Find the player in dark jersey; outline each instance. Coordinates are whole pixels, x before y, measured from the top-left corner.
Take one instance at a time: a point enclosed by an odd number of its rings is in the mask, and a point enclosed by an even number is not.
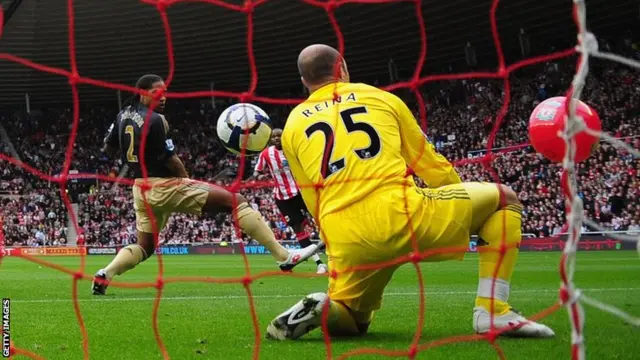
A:
[[[288,271],[317,252],[317,245],[299,250],[287,250],[276,241],[273,233],[259,213],[252,209],[243,196],[206,183],[190,179],[182,162],[175,152],[175,148],[170,136],[168,123],[161,113],[164,109],[166,98],[162,94],[154,111],[149,108],[155,94],[166,91],[165,84],[162,78],[156,75],[149,74],[141,77],[135,87],[147,91],[149,95],[136,95],[132,103],[119,113],[115,122],[111,125],[105,138],[105,154],[118,150],[122,159],[134,173],[135,181],[133,188],[133,196],[137,230],[137,243],[123,247],[109,265],[95,273],[92,285],[92,294],[97,295],[104,295],[109,282],[115,275],[119,275],[133,268],[153,254],[155,250],[155,237],[164,227],[170,215],[175,212],[188,214],[217,213],[221,212],[232,213],[237,218],[240,228],[270,251],[282,271]],[[144,154],[139,153],[145,121],[149,121]],[[147,186],[144,182],[141,165],[144,158],[148,173]],[[155,228],[147,211],[147,203],[155,219]]]

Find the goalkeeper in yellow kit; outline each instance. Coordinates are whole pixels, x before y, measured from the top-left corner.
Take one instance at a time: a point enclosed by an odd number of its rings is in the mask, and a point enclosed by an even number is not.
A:
[[[479,282],[473,317],[473,328],[478,333],[489,332],[492,312],[496,328],[507,328],[504,334],[533,337],[550,337],[555,333],[545,325],[528,321],[513,310],[508,303],[511,276],[514,268],[521,236],[521,206],[513,190],[503,185],[488,183],[463,183],[451,164],[434,150],[406,105],[395,95],[365,84],[350,83],[346,62],[335,49],[325,45],[311,45],[301,52],[298,59],[298,68],[303,82],[310,92],[309,98],[294,109],[289,116],[282,137],[283,150],[307,207],[319,225],[329,258],[329,268],[339,273],[336,278],[329,278],[329,292],[311,294],[274,319],[267,328],[267,337],[280,340],[297,338],[320,326],[324,305],[329,302],[329,330],[332,335],[356,335],[366,333],[375,310],[380,309],[384,289],[398,266],[372,270],[343,272],[348,269],[369,264],[376,264],[405,256],[413,251],[412,235],[416,237],[420,252],[442,249],[456,249],[428,257],[424,261],[462,260],[472,234],[478,234],[485,249],[479,253]],[[492,291],[493,275],[499,260],[499,249],[504,237],[507,248]],[[408,166],[429,185],[429,189],[419,189],[407,171]],[[500,201],[500,191],[504,194],[504,202]],[[337,78],[334,69],[336,64],[339,68]]]

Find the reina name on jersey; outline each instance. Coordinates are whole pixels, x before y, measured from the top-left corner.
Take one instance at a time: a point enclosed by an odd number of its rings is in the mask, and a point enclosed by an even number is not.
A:
[[[342,103],[342,96],[339,95],[330,101],[326,101],[317,103],[311,108],[307,108],[302,111],[302,115],[306,117],[310,117],[316,113],[321,112],[332,107],[336,104]],[[357,100],[354,92],[348,94],[346,98],[345,103],[352,102],[356,102]]]

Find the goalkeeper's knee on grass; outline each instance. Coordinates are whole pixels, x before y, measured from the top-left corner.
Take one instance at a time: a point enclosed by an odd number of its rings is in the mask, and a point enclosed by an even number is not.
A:
[[[366,334],[370,322],[372,318],[372,312],[354,312],[345,305],[340,302],[330,300],[327,294],[323,293],[314,293],[308,295],[289,309],[275,318],[267,327],[267,338],[279,340],[295,340],[317,328],[322,327],[323,312],[328,303],[328,329],[331,336],[354,336]]]
[[[479,235],[480,239],[478,243],[479,259],[479,279],[478,292],[476,300],[476,306],[484,307],[488,311],[500,315],[504,314],[510,310],[508,303],[511,277],[514,269],[519,250],[519,246],[521,239],[521,221],[522,206],[511,188],[506,188],[505,194],[506,204],[492,215],[488,219],[480,228]]]

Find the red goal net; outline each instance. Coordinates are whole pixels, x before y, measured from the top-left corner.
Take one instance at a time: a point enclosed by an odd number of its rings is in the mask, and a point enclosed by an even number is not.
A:
[[[419,106],[421,126],[426,129],[428,124],[425,103],[420,87],[428,83],[442,80],[491,79],[503,82],[504,97],[487,143],[485,155],[459,162],[455,165],[479,164],[499,182],[498,175],[492,166],[496,154],[492,152],[497,134],[508,111],[511,100],[510,74],[523,67],[576,55],[579,59],[572,85],[567,91],[566,97],[579,98],[585,83],[590,57],[600,57],[635,67],[640,67],[635,61],[599,51],[596,39],[586,28],[586,14],[584,1],[575,0],[573,5],[578,45],[550,54],[531,58],[511,64],[506,64],[495,16],[500,0],[493,0],[489,15],[492,33],[498,60],[496,72],[472,72],[421,77],[427,56],[427,34],[421,8],[424,3],[420,0],[408,0],[415,3],[415,15],[419,28],[421,47],[416,67],[410,80],[389,85],[386,90],[408,89],[413,92]],[[567,200],[567,222],[568,236],[558,271],[561,282],[558,301],[528,319],[537,320],[563,308],[567,309],[572,326],[572,359],[584,359],[584,313],[581,305],[585,303],[618,316],[636,325],[638,320],[618,309],[590,298],[580,291],[573,281],[574,267],[581,226],[585,223],[597,228],[596,223],[583,217],[582,203],[576,192],[577,186],[573,156],[575,144],[572,140],[575,133],[583,129],[581,120],[575,116],[575,109],[572,102],[567,102],[569,117],[568,126],[564,134],[568,147],[560,180]],[[80,107],[79,103],[78,86],[82,84],[136,93],[138,89],[121,84],[106,82],[82,76],[78,69],[76,60],[74,0],[67,0],[70,69],[53,68],[12,54],[0,53],[0,59],[18,63],[36,70],[67,78],[72,89],[73,103],[73,125],[61,174],[54,177],[11,157],[0,153],[0,158],[41,178],[58,184],[61,196],[79,234],[78,223],[66,190],[69,180],[81,178],[96,178],[108,182],[116,181],[112,176],[91,174],[71,174],[73,149],[78,133]],[[352,271],[393,266],[411,262],[419,279],[420,298],[417,328],[412,343],[406,350],[398,351],[369,348],[358,349],[342,354],[337,358],[343,359],[362,354],[374,354],[414,358],[419,353],[428,349],[457,342],[486,341],[493,346],[499,358],[504,359],[505,355],[495,339],[504,329],[494,329],[485,335],[467,334],[421,343],[426,308],[423,276],[419,263],[426,258],[437,254],[433,251],[420,252],[414,235],[414,252],[387,263],[345,270]],[[244,287],[250,306],[255,336],[252,358],[259,359],[263,334],[258,319],[252,293],[252,282],[259,278],[284,275],[278,272],[249,273],[248,258],[243,254],[247,275],[235,279],[203,277],[169,277],[164,275],[162,255],[158,254],[158,275],[155,282],[139,283],[112,281],[109,286],[129,288],[156,288],[156,295],[153,307],[153,329],[158,346],[163,356],[169,358],[165,343],[158,329],[158,309],[163,297],[163,289],[166,284],[187,281],[237,283]],[[303,100],[256,96],[258,74],[253,45],[254,32],[253,17],[255,9],[269,0],[246,1],[240,6],[217,0],[198,0],[229,10],[246,14],[247,22],[246,44],[250,67],[251,81],[247,91],[240,93],[221,91],[200,91],[185,93],[168,92],[166,96],[170,99],[217,97],[233,98],[241,102],[259,102],[273,104],[296,104]],[[67,274],[72,277],[73,304],[77,320],[82,333],[84,357],[89,358],[88,335],[77,297],[79,280],[91,280],[92,276],[86,272],[84,255],[79,269],[69,269],[31,255],[17,254],[27,260]],[[344,38],[335,15],[336,9],[348,3],[391,3],[395,0],[301,0],[311,6],[324,9],[336,36],[339,51],[344,55],[345,47]],[[156,7],[164,26],[169,67],[166,83],[169,89],[174,77],[175,64],[173,39],[167,9],[173,5],[188,0],[141,0],[146,4]],[[254,185],[241,181],[245,159],[243,155],[239,160],[240,175],[227,189],[234,192]],[[24,355],[37,360],[40,356],[22,347],[18,340],[10,347],[13,355]],[[640,157],[640,152],[603,133],[601,139]],[[331,338],[324,330],[327,358],[334,358]],[[6,247],[0,230],[0,263]],[[500,250],[499,267],[507,247],[503,238]],[[317,276],[310,274],[292,273],[285,276]],[[342,273],[331,269],[330,276],[335,278]],[[621,237],[621,240],[637,242],[635,237]],[[300,187],[313,187],[320,191],[315,184],[299,184]],[[117,179],[121,183],[132,185],[131,180]],[[322,239],[330,246],[332,239]],[[141,146],[141,154],[145,145],[143,140]],[[325,315],[323,329],[327,327]],[[462,249],[445,249],[451,252]],[[145,172],[144,157],[141,162]],[[3,22],[0,15],[0,31]],[[322,224],[318,223],[321,233]]]

